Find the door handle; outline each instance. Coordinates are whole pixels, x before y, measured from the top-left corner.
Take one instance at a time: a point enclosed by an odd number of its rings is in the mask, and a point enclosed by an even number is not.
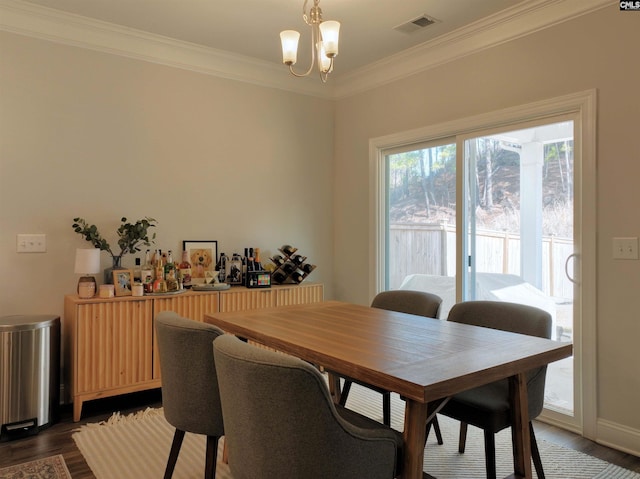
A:
[[[567,277],[571,282],[575,284],[579,284],[579,281],[576,281],[570,274],[568,266],[571,259],[575,257],[576,258],[580,257],[578,256],[580,255],[576,253],[572,253],[574,254],[569,255],[566,260],[565,263],[565,273]]]

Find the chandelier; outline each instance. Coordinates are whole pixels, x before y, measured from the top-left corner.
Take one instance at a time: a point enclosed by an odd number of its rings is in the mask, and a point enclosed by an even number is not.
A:
[[[297,77],[309,76],[316,63],[322,82],[326,82],[328,75],[333,69],[334,58],[338,55],[338,44],[340,23],[336,21],[322,21],[322,11],[319,6],[319,0],[313,0],[314,4],[307,13],[306,7],[309,0],[305,0],[303,7],[303,18],[306,24],[311,27],[311,47],[312,55],[310,67],[304,74],[294,71],[293,66],[297,60],[297,52],[300,33],[293,30],[288,30],[280,32],[283,56],[283,63],[289,66],[290,72]]]

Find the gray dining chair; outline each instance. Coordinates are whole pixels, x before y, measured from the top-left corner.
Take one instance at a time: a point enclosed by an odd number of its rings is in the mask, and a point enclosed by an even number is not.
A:
[[[428,292],[405,290],[393,290],[378,293],[374,298],[370,307],[433,318],[437,317],[442,300],[439,296]],[[383,423],[390,426],[391,408],[391,401],[390,392],[376,387],[358,382],[359,384],[374,390],[382,394],[383,400]],[[339,404],[345,407],[354,380],[351,378],[344,378]],[[432,423],[440,445],[442,443],[442,438],[437,420]]]
[[[298,358],[255,346],[230,335],[223,335],[213,342],[213,352],[217,369],[225,428],[225,440],[228,445],[228,463],[234,479],[304,478],[309,479],[391,479],[399,474],[402,461],[402,434],[377,422],[334,404],[325,380],[317,368]]]
[[[511,426],[511,417],[508,380],[504,379],[454,395],[439,413],[460,421],[459,453],[465,452],[467,428],[469,424],[482,429],[484,433],[486,474],[488,479],[496,478],[495,434],[503,429]],[[527,305],[496,301],[469,301],[455,304],[448,315],[449,321],[484,327],[551,339],[552,318],[546,311]],[[532,422],[542,411],[544,403],[544,393],[546,374],[546,366],[526,372],[530,438],[533,462],[538,478],[544,479],[544,473],[534,432]]]
[[[224,332],[215,326],[181,317],[173,312],[166,311],[158,314],[155,320],[162,380],[162,402],[164,414],[167,422],[176,428],[166,467],[164,478],[171,479],[186,431],[207,436],[206,446],[205,479],[214,479],[215,475],[219,437],[224,436],[224,426],[214,359],[211,353],[211,343]]]

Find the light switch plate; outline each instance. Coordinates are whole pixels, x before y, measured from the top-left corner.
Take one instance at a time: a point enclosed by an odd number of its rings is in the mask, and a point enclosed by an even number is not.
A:
[[[638,237],[630,237],[622,238],[613,238],[613,259],[628,259],[630,260],[635,259],[635,260],[639,259],[638,254]]]
[[[23,253],[46,252],[46,234],[17,234],[17,253]]]

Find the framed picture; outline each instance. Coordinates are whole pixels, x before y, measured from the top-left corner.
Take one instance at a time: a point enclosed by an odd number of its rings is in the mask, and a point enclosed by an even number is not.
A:
[[[183,240],[183,250],[187,252],[192,271],[192,284],[204,284],[208,271],[210,277],[214,274],[217,262],[217,241],[211,240]]]
[[[115,293],[115,297],[126,296],[132,296],[133,270],[129,269],[123,269],[121,270],[113,270],[113,281]]]

